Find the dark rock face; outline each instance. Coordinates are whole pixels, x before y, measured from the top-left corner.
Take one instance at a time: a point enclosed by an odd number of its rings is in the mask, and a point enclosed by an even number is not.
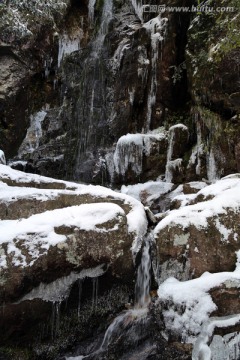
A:
[[[31,114],[42,108],[48,113],[42,123],[42,134],[37,147],[29,153],[19,155],[33,165],[34,171],[42,174],[99,183],[111,181],[107,163],[109,159],[106,155],[120,137],[128,133],[145,132],[163,125],[166,111],[176,108],[176,104],[172,81],[173,66],[183,58],[183,50],[177,48],[177,40],[185,43],[184,36],[189,19],[183,16],[182,23],[178,22],[176,14],[168,14],[155,26],[152,22],[143,27],[130,4],[117,3],[109,1],[105,9],[100,3],[96,5],[93,24],[88,17],[86,3],[79,6],[74,4],[62,23],[58,19],[59,40],[66,32],[68,45],[76,36],[80,41],[80,51],[76,50],[62,60],[58,60],[60,67],[57,71],[57,35],[53,36],[55,43],[50,42],[51,32],[46,31],[47,39],[42,38],[42,45],[44,50],[52,60],[43,67],[43,62],[37,62],[39,55],[32,52],[34,59],[33,63],[38,65],[33,70],[34,88],[37,84],[45,89],[42,101],[28,100],[28,114],[21,123],[23,127],[22,131],[18,131],[18,145],[11,147],[11,153],[4,142],[3,147],[8,158],[16,154],[16,148],[21,142]],[[146,168],[154,167],[157,160],[164,169],[165,161],[162,157],[154,159],[146,159]],[[157,39],[156,48],[151,39],[151,34],[156,33]],[[48,75],[41,81],[39,73],[44,70]],[[28,86],[30,93],[38,94],[39,90]],[[182,90],[179,82],[177,86],[183,97],[187,90]],[[29,52],[34,46],[31,41],[28,45]],[[59,51],[65,46],[59,41]],[[53,52],[51,55],[45,46],[51,48]],[[36,36],[41,33],[41,29],[37,29]],[[183,101],[178,97],[179,107]],[[109,17],[104,18],[107,9]],[[45,107],[46,103],[50,105],[50,109]],[[19,123],[13,119],[13,125]],[[27,107],[21,106],[22,112]],[[14,40],[10,46],[15,46]],[[155,51],[158,55],[154,59]],[[93,34],[93,25],[96,29]],[[158,84],[156,89],[154,83]]]

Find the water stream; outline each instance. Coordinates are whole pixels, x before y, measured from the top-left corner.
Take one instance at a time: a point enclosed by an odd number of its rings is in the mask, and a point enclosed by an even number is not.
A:
[[[149,291],[150,293],[151,271],[151,262],[150,251],[152,240],[151,234],[148,234],[145,239],[142,250],[142,254],[141,261],[138,267],[137,274],[136,284],[135,289],[135,303],[133,308],[125,311],[118,315],[106,330],[102,343],[99,348],[95,352],[90,354],[96,356],[101,353],[107,351],[108,347],[115,339],[120,337],[122,333],[132,329],[131,328],[137,323],[144,322],[147,316],[148,312],[148,306],[150,302],[150,298]],[[97,292],[98,284],[93,280],[93,296],[92,301],[93,307],[97,300]],[[88,356],[79,355],[76,357],[69,357],[65,360],[78,360],[83,359]]]

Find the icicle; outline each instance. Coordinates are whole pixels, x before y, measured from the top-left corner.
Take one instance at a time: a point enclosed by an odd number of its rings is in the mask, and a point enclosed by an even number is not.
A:
[[[58,67],[60,67],[62,61],[65,55],[69,54],[80,49],[80,38],[81,38],[80,34],[75,34],[75,35],[72,39],[69,35],[65,33],[59,36],[59,42],[58,61]]]
[[[52,340],[56,338],[58,336],[60,328],[60,310],[61,302],[55,302],[53,303],[52,304],[52,310],[51,327],[51,334]]]
[[[88,17],[90,24],[93,24],[94,20],[94,9],[96,1],[97,0],[89,0],[88,9]]]
[[[93,311],[97,303],[98,299],[98,277],[92,279],[92,309]]]
[[[143,21],[143,11],[142,0],[131,0],[132,5],[136,14],[141,21],[142,23]]]
[[[170,162],[172,159],[174,143],[175,132],[173,130],[170,134],[169,142],[167,154],[167,161],[166,165],[165,178],[166,182],[167,182],[171,183],[173,175],[171,170],[172,170],[170,166]]]
[[[83,279],[79,279],[78,282],[78,319],[80,316],[81,305],[82,289],[82,285]]]

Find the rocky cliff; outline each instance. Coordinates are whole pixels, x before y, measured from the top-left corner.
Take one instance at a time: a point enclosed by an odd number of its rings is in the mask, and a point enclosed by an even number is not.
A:
[[[239,3],[235,0],[206,1],[199,4],[193,0],[150,1],[146,4],[139,0],[99,0],[27,1],[3,0],[0,5],[0,165],[0,277],[1,327],[0,359],[47,359],[51,360],[74,359],[122,360],[139,359],[239,359],[239,338],[239,206],[240,172],[239,113],[240,96],[239,83]],[[100,186],[80,185],[80,182],[115,188],[117,192]]]

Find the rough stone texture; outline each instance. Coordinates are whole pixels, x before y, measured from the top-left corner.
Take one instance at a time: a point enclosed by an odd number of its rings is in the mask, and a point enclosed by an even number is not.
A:
[[[1,244],[1,260],[6,256],[6,267],[3,263],[0,272],[0,301],[5,311],[0,318],[1,339],[0,346],[18,344],[22,349],[23,343],[27,346],[29,352],[33,342],[41,331],[39,327],[41,323],[46,322],[51,328],[52,305],[46,304],[40,300],[36,300],[30,303],[23,302],[17,305],[16,302],[34,289],[41,283],[48,284],[62,277],[67,276],[72,272],[79,272],[84,269],[94,268],[101,264],[106,272],[104,289],[107,293],[115,284],[127,284],[132,290],[134,274],[134,269],[131,248],[135,235],[128,230],[127,214],[131,211],[131,205],[119,198],[117,192],[115,199],[114,194],[94,196],[91,192],[95,187],[81,186],[77,184],[59,181],[48,178],[43,178],[37,175],[30,175],[10,169],[6,166],[1,165],[1,180],[5,183],[1,189],[3,193],[0,206],[0,216],[3,221],[15,219],[21,221],[35,214],[41,214],[48,210],[50,219],[52,210],[68,208],[75,205],[93,204],[93,212],[95,203],[104,203],[119,205],[119,213],[110,221],[96,225],[96,230],[85,230],[76,225],[68,226],[63,224],[54,227],[54,233],[65,236],[64,240],[55,245],[51,245],[48,250],[41,246],[41,235],[37,230],[30,233],[22,231],[21,239],[16,237],[12,240],[19,254],[25,255],[25,264],[18,265],[14,262],[17,258],[15,251],[7,251],[8,243]],[[90,298],[93,284],[88,284],[84,296]],[[77,189],[85,191],[90,193],[77,193]],[[98,191],[104,191],[104,188],[97,187]],[[35,258],[34,252],[38,253],[39,257]],[[45,331],[50,337],[49,329]],[[24,190],[29,194],[23,195]],[[12,360],[16,354],[12,353]]]
[[[214,316],[223,316],[232,315],[240,313],[240,304],[239,300],[240,294],[239,287],[240,289],[240,282],[236,280],[234,281],[227,281],[222,284],[217,288],[212,289],[210,292],[211,298],[212,296],[213,302],[217,305],[217,309],[216,312],[211,315]]]
[[[233,271],[235,267],[236,259],[235,251],[239,250],[239,240],[234,240],[234,233],[240,234],[239,224],[240,214],[227,209],[227,215],[218,215],[217,218],[209,218],[207,227],[198,230],[195,226],[191,225],[183,229],[178,225],[171,224],[159,232],[157,238],[157,242],[159,250],[159,256],[162,267],[166,262],[166,272],[180,279],[187,278],[183,274],[186,272],[188,276],[198,277],[206,271],[212,272],[229,271]],[[216,219],[228,229],[232,229],[227,241],[224,241],[221,234],[217,228],[215,221]],[[176,266],[175,261],[186,270],[178,273],[178,266]],[[166,273],[164,277],[166,278]]]
[[[45,57],[39,55],[32,42],[28,43],[28,50],[32,54],[34,67],[32,77],[22,77],[30,94],[28,103],[25,107],[21,105],[22,112],[28,109],[27,116],[22,114],[22,129],[19,129],[19,123],[14,115],[10,123],[15,127],[11,135],[16,137],[14,146],[8,135],[3,147],[8,158],[16,154],[29,122],[30,115],[44,107],[48,113],[42,125],[42,135],[38,149],[24,157],[36,172],[50,176],[74,179],[90,182],[101,183],[109,182],[109,174],[106,170],[106,155],[120,136],[125,134],[146,131],[162,126],[166,115],[181,106],[186,97],[186,70],[182,79],[173,86],[174,67],[183,61],[189,15],[182,14],[180,23],[177,14],[165,14],[169,22],[160,32],[164,39],[158,46],[158,59],[156,67],[156,103],[151,106],[151,114],[148,125],[146,120],[149,113],[148,96],[155,70],[152,62],[153,52],[151,44],[151,34],[142,26],[131,5],[114,1],[113,6],[114,15],[108,29],[104,43],[97,57],[93,54],[93,25],[89,24],[87,9],[87,2],[72,2],[72,8],[62,22],[63,13],[52,29],[50,21],[44,38],[41,27],[35,29],[36,36],[42,38],[40,51],[45,52],[53,59],[47,70],[51,74],[43,80],[41,76],[45,69],[44,65]],[[57,30],[60,33],[74,34],[77,28],[81,34],[81,51],[76,51],[65,58],[57,71],[57,34],[53,44],[51,34]],[[153,156],[146,160],[146,168],[150,178],[154,169],[158,168],[161,174],[164,167],[165,158]],[[97,1],[95,9],[95,28],[99,29],[102,13],[102,3]],[[157,14],[146,14],[145,21],[149,20]],[[3,117],[8,124],[10,116],[7,112]],[[43,94],[42,99],[36,99],[35,95],[40,92]],[[31,87],[28,83],[31,78],[37,79]],[[180,1],[169,1],[169,5],[177,5]],[[15,98],[13,97],[14,114],[16,114]],[[11,46],[16,46],[13,39]]]
[[[239,19],[237,15],[239,11],[239,3],[233,0],[213,2],[213,6],[227,6],[235,8],[233,12],[211,13],[203,13],[193,20],[188,32],[188,41],[186,54],[189,84],[189,88],[192,99],[192,117],[198,133],[198,142],[203,144],[201,167],[198,174],[193,170],[189,170],[189,180],[193,179],[193,171],[198,178],[207,177],[206,168],[210,152],[213,151],[218,170],[217,177],[235,172],[238,167],[239,158],[237,148],[239,133],[239,74],[236,70],[239,66],[240,57],[239,46],[239,40],[234,29],[239,29]],[[226,27],[226,23],[232,25]]]

